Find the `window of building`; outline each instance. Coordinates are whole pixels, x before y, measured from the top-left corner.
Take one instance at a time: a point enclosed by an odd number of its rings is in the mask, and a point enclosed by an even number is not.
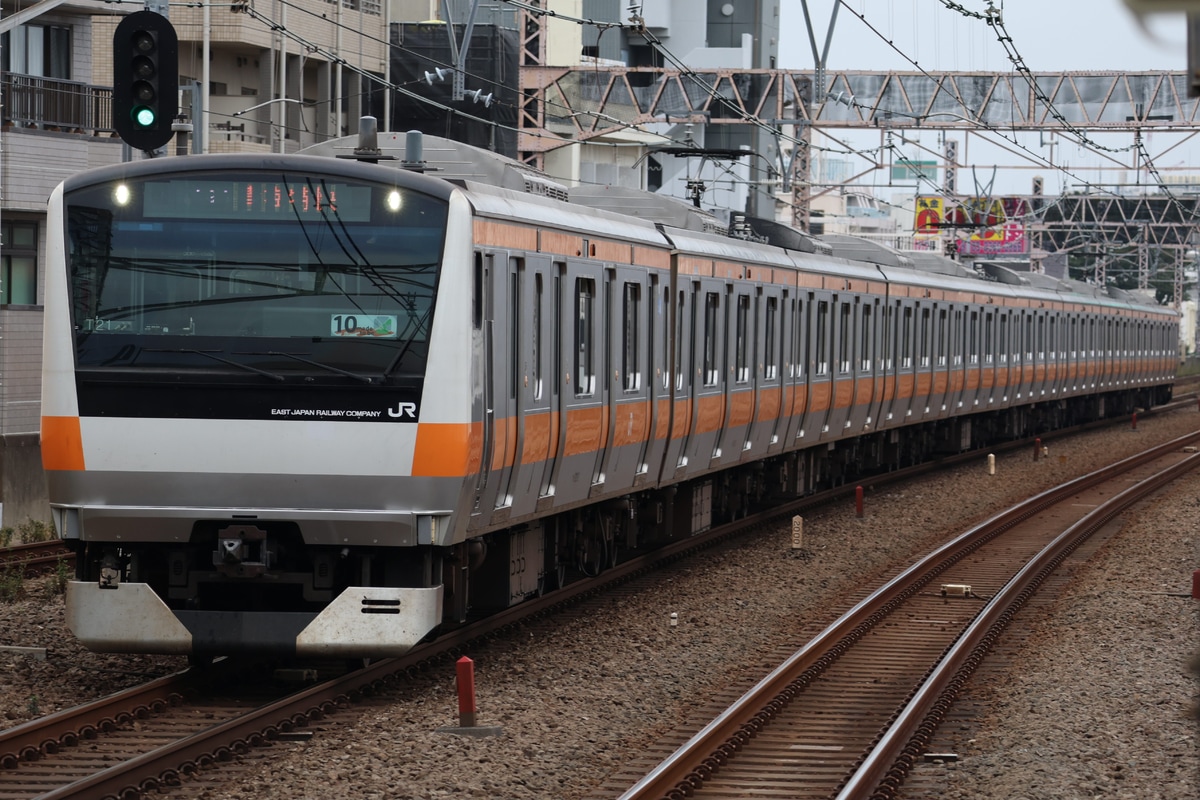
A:
[[[71,32],[70,27],[27,24],[18,26],[0,37],[0,46],[3,56],[1,62],[5,72],[67,80],[71,79]]]
[[[3,244],[0,254],[0,305],[35,305],[37,301],[37,224],[33,222],[19,222],[9,221],[0,225],[0,240]]]

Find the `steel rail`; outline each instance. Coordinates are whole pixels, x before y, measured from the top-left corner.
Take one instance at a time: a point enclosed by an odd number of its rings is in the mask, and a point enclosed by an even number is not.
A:
[[[1081,543],[1130,506],[1200,465],[1199,451],[1119,493],[1066,529],[1023,567],[989,602],[930,674],[870,753],[847,781],[837,796],[837,800],[889,800],[896,797],[908,772],[924,755],[925,749],[962,687],[1020,608],[1038,588]],[[1198,435],[1183,437],[1193,442]]]
[[[1088,486],[1097,484],[1130,468],[1151,461],[1192,442],[1200,441],[1200,431],[1178,438],[1038,494],[1018,506],[1003,511],[929,553],[854,606],[797,651],[620,796],[619,800],[687,796],[734,754],[738,748],[765,727],[774,712],[785,705],[895,607],[921,589],[936,574],[1021,521]]]

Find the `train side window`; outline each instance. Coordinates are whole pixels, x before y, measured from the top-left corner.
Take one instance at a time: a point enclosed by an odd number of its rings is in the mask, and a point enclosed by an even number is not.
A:
[[[594,358],[594,324],[595,280],[588,278],[576,278],[575,317],[576,321],[575,354],[576,396],[586,396],[594,393],[595,385]]]
[[[774,380],[778,375],[778,349],[777,312],[778,299],[774,297],[767,297],[765,312],[765,346],[764,361],[765,379]]]
[[[739,383],[747,382],[750,376],[749,361],[750,338],[749,334],[750,300],[749,295],[738,295],[736,299],[735,340],[735,381]]]
[[[703,386],[717,386],[719,379],[719,372],[717,360],[718,331],[720,304],[720,294],[713,292],[708,292],[705,296],[704,323],[703,380]]]
[[[639,325],[641,317],[641,288],[638,284],[628,282],[624,284],[623,299],[623,332],[622,371],[625,391],[636,391],[641,388],[640,339]]]

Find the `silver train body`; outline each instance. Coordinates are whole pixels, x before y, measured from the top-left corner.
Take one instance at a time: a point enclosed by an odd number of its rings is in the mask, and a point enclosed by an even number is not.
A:
[[[355,153],[354,142],[336,141],[309,155],[166,157],[91,171],[69,178],[50,198],[43,383],[43,454],[57,531],[78,550],[77,579],[68,586],[68,623],[92,650],[206,655],[242,652],[349,657],[400,654],[434,629],[602,570],[626,552],[697,532],[758,506],[928,456],[1161,402],[1169,397],[1176,361],[1176,313],[1074,284],[984,279],[945,260],[925,269],[891,253],[861,253],[754,220],[749,235],[732,237],[708,214],[654,197],[608,189],[565,190],[513,163],[442,140],[428,147],[429,165],[403,160],[405,142],[386,135],[380,152]]]

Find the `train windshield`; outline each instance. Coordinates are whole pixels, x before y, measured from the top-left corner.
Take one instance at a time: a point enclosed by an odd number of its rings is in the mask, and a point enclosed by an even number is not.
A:
[[[403,187],[368,183],[339,177],[277,172],[162,174],[77,190],[66,196],[69,276],[78,367],[87,368],[221,372],[281,376],[300,374],[367,380],[423,373],[447,218],[447,202]]]

